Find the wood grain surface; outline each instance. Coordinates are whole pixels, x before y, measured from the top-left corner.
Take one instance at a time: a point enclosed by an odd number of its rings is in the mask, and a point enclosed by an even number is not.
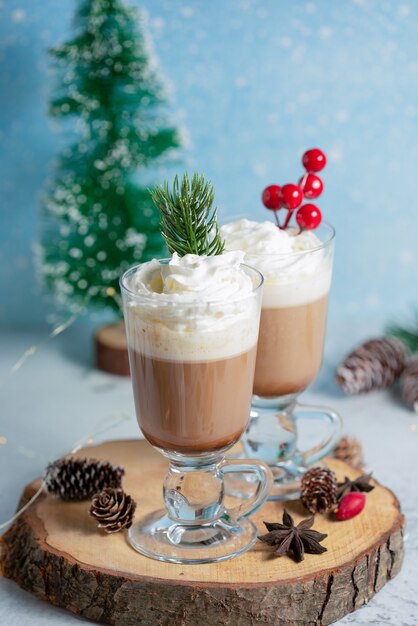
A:
[[[397,499],[389,489],[377,484],[367,498],[366,508],[357,518],[344,522],[336,522],[332,516],[317,515],[314,528],[329,535],[322,544],[329,550],[322,555],[306,555],[303,563],[297,564],[288,556],[277,558],[271,555],[271,549],[259,542],[249,551],[240,557],[220,563],[187,566],[164,563],[144,557],[131,549],[124,533],[107,535],[97,529],[94,521],[88,515],[89,502],[64,502],[48,495],[42,495],[2,538],[2,563],[4,575],[15,580],[24,588],[52,603],[99,622],[127,626],[138,624],[165,626],[195,626],[206,625],[250,626],[261,624],[272,626],[308,626],[330,624],[366,603],[401,567],[403,552],[402,528],[403,519]],[[137,500],[137,516],[162,507],[162,481],[168,463],[146,441],[110,441],[78,451],[77,455],[106,459],[126,467],[123,488]],[[252,517],[261,535],[265,530],[262,521],[281,521],[283,503],[268,502]],[[341,461],[330,459],[326,462],[340,478],[359,474]],[[286,503],[286,507],[297,521],[309,515],[298,501]],[[39,485],[39,479],[27,486],[22,498],[27,499]]]

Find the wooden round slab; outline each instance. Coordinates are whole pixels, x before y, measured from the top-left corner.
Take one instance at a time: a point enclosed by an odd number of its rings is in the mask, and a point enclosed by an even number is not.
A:
[[[123,321],[100,327],[95,336],[95,343],[96,363],[98,368],[109,373],[121,376],[130,376],[130,371],[127,342]]]
[[[94,520],[88,516],[89,502],[68,503],[43,494],[3,537],[2,567],[4,575],[15,580],[24,588],[54,604],[96,621],[123,626],[142,624],[149,626],[197,626],[206,625],[251,626],[261,624],[272,626],[309,626],[330,624],[366,603],[401,567],[403,552],[402,530],[403,520],[398,501],[391,491],[378,485],[367,497],[366,509],[357,517],[347,522],[337,522],[323,515],[316,516],[315,529],[329,534],[323,543],[329,550],[321,555],[306,555],[303,563],[297,564],[287,556],[278,558],[271,555],[271,549],[259,542],[243,556],[221,563],[188,566],[163,563],[142,556],[129,547],[124,533],[107,535],[97,529]],[[162,506],[162,482],[167,462],[144,441],[113,441],[81,450],[77,455],[106,459],[125,467],[124,487],[138,502],[138,513],[143,514]],[[261,534],[265,531],[262,521],[281,521],[283,504],[269,501],[253,518]],[[353,477],[359,473],[340,461],[330,459],[328,463],[341,479],[346,475]],[[299,502],[290,502],[285,506],[298,521],[308,515]],[[26,487],[23,498],[27,499],[39,485],[39,480]]]

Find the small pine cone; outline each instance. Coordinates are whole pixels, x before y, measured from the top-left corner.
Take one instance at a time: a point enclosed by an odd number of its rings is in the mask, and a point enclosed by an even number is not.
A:
[[[328,468],[322,467],[313,467],[302,476],[300,494],[301,500],[303,504],[312,514],[329,512],[336,504],[337,500],[337,482],[335,473]]]
[[[408,406],[416,412],[418,413],[418,355],[414,355],[408,362],[400,378],[400,383],[402,396]]]
[[[128,529],[132,524],[136,507],[136,502],[127,494],[121,489],[116,489],[108,487],[93,496],[89,513],[98,523],[98,527],[104,529],[107,534],[118,532],[124,528]]]
[[[408,351],[404,343],[399,339],[392,337],[384,337],[377,339],[369,340],[350,353],[336,371],[336,382],[347,394],[353,394],[386,388],[393,384],[401,373],[407,361]]]
[[[365,466],[362,445],[356,438],[350,438],[346,436],[342,436],[332,454],[333,457],[345,462],[358,470],[363,470]]]
[[[45,472],[44,480],[44,484],[46,491],[59,497],[64,500],[84,500],[89,499],[96,493],[102,490],[106,487],[112,487],[119,488],[124,474],[124,469],[120,467],[114,466],[108,462],[94,459],[81,459],[68,457],[64,457],[48,465]]]

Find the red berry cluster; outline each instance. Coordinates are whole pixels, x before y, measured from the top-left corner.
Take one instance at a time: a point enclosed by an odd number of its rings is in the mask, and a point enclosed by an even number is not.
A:
[[[302,164],[306,171],[299,181],[297,185],[290,183],[282,186],[276,185],[271,185],[265,188],[262,194],[262,202],[267,209],[274,211],[276,221],[279,228],[284,229],[288,226],[293,213],[297,208],[296,215],[296,222],[301,230],[307,229],[311,230],[316,228],[321,224],[322,216],[320,209],[314,204],[310,203],[302,204],[304,198],[309,199],[315,199],[319,197],[323,190],[323,183],[317,172],[321,171],[326,165],[326,155],[319,149],[315,148],[306,151],[302,158]],[[281,209],[287,210],[287,215],[282,224],[280,225],[277,212]]]

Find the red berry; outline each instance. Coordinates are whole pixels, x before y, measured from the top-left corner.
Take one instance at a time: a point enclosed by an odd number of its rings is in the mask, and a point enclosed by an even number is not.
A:
[[[313,148],[305,152],[302,158],[302,163],[305,169],[309,172],[318,172],[322,170],[326,165],[327,160],[325,154],[321,150],[317,148]]]
[[[365,493],[359,492],[352,492],[347,494],[343,497],[339,503],[338,508],[336,512],[336,518],[341,521],[350,519],[356,516],[361,513],[365,506],[366,498]]]
[[[305,229],[312,230],[318,227],[322,220],[322,215],[320,209],[314,204],[309,203],[305,204],[299,208],[296,214],[296,221],[300,228]]]
[[[265,207],[271,210],[278,210],[280,207],[280,190],[281,190],[280,186],[274,184],[267,187],[263,190],[262,197],[262,201]]]
[[[299,184],[303,191],[305,198],[313,199],[318,198],[321,194],[323,190],[323,182],[319,177],[314,174],[308,173],[300,179]]]
[[[281,188],[280,197],[281,202],[288,210],[293,210],[300,206],[303,200],[303,193],[300,187],[294,184],[286,184]]]

